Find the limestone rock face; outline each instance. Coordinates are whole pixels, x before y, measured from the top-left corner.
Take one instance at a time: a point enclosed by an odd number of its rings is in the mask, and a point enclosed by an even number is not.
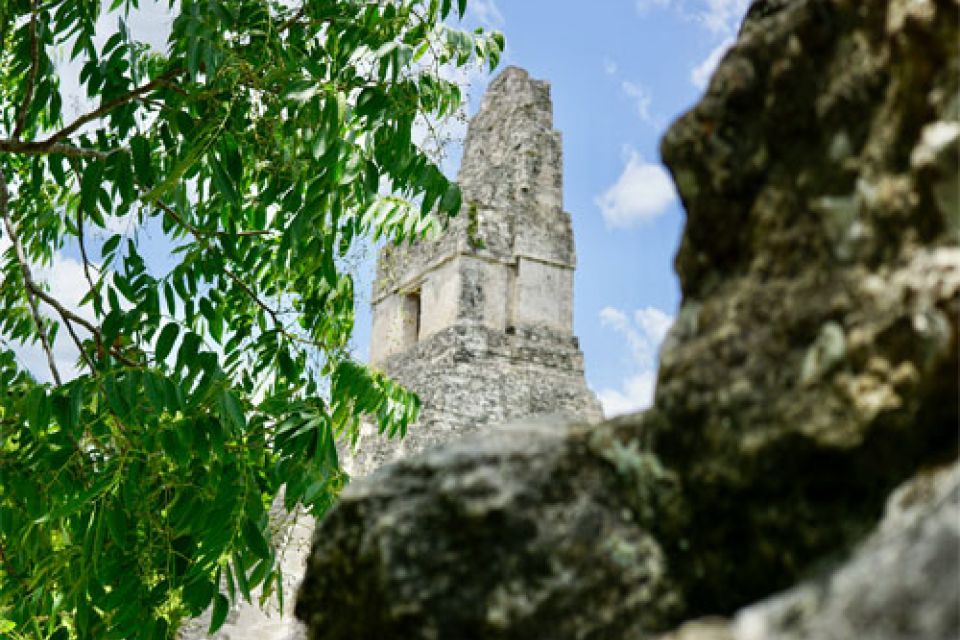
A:
[[[378,638],[484,640],[546,638],[623,639],[676,613],[680,600],[668,581],[662,552],[648,530],[655,492],[664,500],[670,495],[670,477],[656,474],[656,462],[633,451],[612,447],[606,430],[529,421],[520,426],[497,428],[413,458],[405,458],[347,486],[340,503],[320,526],[297,603],[297,616],[311,628],[311,638],[336,639]],[[645,486],[633,486],[634,474],[647,474],[646,465],[653,465]]]
[[[960,136],[958,5],[955,1],[796,0],[755,2],[736,42],[719,66],[702,101],[670,128],[662,143],[662,156],[673,174],[689,218],[676,262],[684,296],[677,322],[663,349],[655,405],[664,417],[655,436],[657,455],[680,476],[693,518],[685,533],[663,537],[693,614],[726,612],[794,582],[818,557],[840,550],[866,533],[880,515],[886,495],[923,463],[954,457],[957,452],[957,340],[960,309],[960,251],[957,234],[958,159]]]
[[[719,66],[702,101],[667,132],[661,150],[687,209],[688,221],[676,263],[683,290],[682,312],[664,347],[654,409],[586,430],[528,429],[520,436],[435,452],[390,468],[351,491],[319,528],[298,610],[316,639],[359,637],[464,638],[648,638],[677,627],[671,640],[728,640],[935,637],[958,620],[943,604],[960,600],[956,578],[957,492],[947,488],[909,524],[884,526],[868,541],[894,488],[924,469],[957,459],[958,323],[960,316],[960,172],[960,54],[957,50],[960,3],[952,0],[755,0],[737,41]],[[609,575],[608,539],[627,539],[622,582]],[[747,606],[800,583],[804,585],[778,600]],[[554,608],[568,593],[586,605]],[[870,578],[883,586],[873,595],[863,592]],[[492,191],[494,201],[511,189]]]

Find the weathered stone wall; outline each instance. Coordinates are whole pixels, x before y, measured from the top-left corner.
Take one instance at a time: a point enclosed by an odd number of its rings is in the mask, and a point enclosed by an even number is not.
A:
[[[386,463],[507,421],[534,416],[561,416],[589,421],[598,420],[600,413],[598,403],[584,385],[582,356],[574,338],[539,329],[504,332],[480,325],[457,325],[435,334],[406,353],[391,357],[385,364],[390,375],[418,393],[423,403],[421,417],[402,441],[384,441],[373,425],[365,425],[356,452],[344,464],[351,475],[364,476]]]
[[[405,351],[411,345],[403,339],[405,318],[396,312],[404,298],[415,292],[420,296],[420,339],[457,322],[475,320],[495,329],[541,326],[571,335],[573,324],[572,303],[575,254],[570,215],[562,210],[562,159],[560,134],[553,129],[549,84],[532,79],[522,69],[508,68],[492,82],[477,115],[470,123],[459,178],[465,204],[463,212],[440,237],[405,246],[388,246],[381,251],[373,297],[373,363],[383,364],[393,354]],[[448,295],[453,288],[460,290],[457,296]]]
[[[931,485],[923,477],[958,458],[958,335],[960,328],[960,2],[948,0],[754,0],[737,41],[718,67],[702,100],[666,133],[661,154],[674,175],[688,218],[676,264],[683,290],[682,311],[664,346],[653,410],[593,427],[525,424],[405,460],[351,486],[319,528],[296,610],[315,640],[378,638],[487,640],[651,638],[695,617],[674,639],[773,640],[864,638],[887,640],[957,637],[959,593],[956,471]],[[911,525],[876,528],[891,490],[915,477],[891,504],[917,500]],[[750,606],[786,588],[785,595]],[[497,186],[492,197],[515,192]]]

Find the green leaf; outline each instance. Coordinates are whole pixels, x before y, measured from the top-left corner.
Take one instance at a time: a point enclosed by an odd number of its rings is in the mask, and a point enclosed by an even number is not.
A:
[[[236,395],[231,390],[227,389],[219,394],[220,412],[223,420],[240,433],[246,428],[246,421],[242,404]]]
[[[116,250],[123,237],[119,234],[113,234],[103,245],[101,249],[101,256],[105,259],[109,259]]]
[[[242,534],[244,539],[251,551],[260,558],[267,559],[271,557],[270,549],[257,524],[251,518],[244,518],[242,525]]]
[[[225,162],[229,177],[234,184],[240,184],[243,174],[243,167],[242,158],[236,140],[232,134],[228,132],[223,135],[222,155]]]
[[[179,333],[179,326],[174,323],[168,323],[163,329],[157,339],[155,350],[155,359],[158,364],[163,363],[170,353]]]
[[[196,616],[203,612],[213,598],[215,592],[215,588],[211,581],[205,576],[200,576],[195,579],[184,586],[182,594],[185,603],[188,607],[192,615]]]
[[[222,162],[211,153],[208,157],[208,164],[210,168],[213,182],[218,191],[232,204],[240,204],[240,195],[233,182],[224,170]]]
[[[215,596],[211,620],[208,630],[208,634],[212,635],[222,627],[225,621],[229,611],[229,601],[225,595],[219,593]]]
[[[99,161],[90,161],[83,172],[81,182],[80,208],[91,215],[98,215],[97,206],[97,201],[102,184],[103,169],[104,167],[103,163]]]
[[[451,182],[443,196],[440,205],[440,210],[451,216],[455,216],[459,213],[462,203],[462,195],[460,187],[456,183]]]
[[[138,135],[131,138],[130,145],[134,168],[134,174],[137,181],[142,187],[147,188],[152,187],[154,180],[154,176],[151,158],[150,143],[142,136]]]
[[[52,411],[51,402],[44,387],[38,386],[33,389],[30,394],[28,399],[26,416],[31,428],[34,433],[39,433],[45,431],[48,426]]]
[[[106,511],[106,518],[107,526],[112,538],[117,545],[123,545],[128,536],[127,522],[125,514],[119,505],[115,505]]]

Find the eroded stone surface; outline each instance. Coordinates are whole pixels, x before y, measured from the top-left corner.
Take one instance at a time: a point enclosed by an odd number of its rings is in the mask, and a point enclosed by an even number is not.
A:
[[[679,543],[669,552],[694,614],[726,612],[793,582],[813,561],[861,537],[879,517],[886,494],[923,462],[956,455],[957,320],[960,309],[960,252],[955,231],[957,210],[944,208],[942,192],[956,187],[958,59],[957,2],[798,0],[754,3],[738,40],[719,66],[702,101],[668,130],[661,152],[676,181],[689,218],[676,262],[684,296],[679,318],[663,349],[655,405],[665,415],[655,439],[658,456],[681,477],[693,516],[689,532],[665,538]]]
[[[297,615],[312,629],[312,638],[334,639],[363,638],[526,640],[533,638],[578,638],[589,640],[632,637],[675,615],[681,603],[667,576],[663,553],[648,531],[657,495],[659,513],[669,513],[672,479],[637,450],[617,446],[605,428],[569,427],[556,421],[530,422],[491,430],[448,446],[386,466],[373,475],[352,483],[319,529],[297,605]],[[645,478],[646,488],[634,482],[638,474]]]

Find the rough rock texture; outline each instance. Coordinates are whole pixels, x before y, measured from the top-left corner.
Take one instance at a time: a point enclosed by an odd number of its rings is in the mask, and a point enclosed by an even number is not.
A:
[[[313,638],[378,638],[484,640],[547,638],[609,639],[625,637],[676,612],[679,600],[666,577],[663,555],[645,527],[655,512],[668,513],[671,481],[651,459],[611,443],[609,431],[545,421],[497,429],[388,466],[373,475],[351,484],[319,529],[297,605],[297,614],[312,630]]]
[[[960,633],[960,464],[923,472],[895,492],[888,503],[885,515],[877,530],[847,559],[831,570],[784,593],[742,610],[729,624],[721,620],[693,622],[659,640],[847,640],[857,638],[876,640],[950,640]]]
[[[960,2],[948,0],[756,0],[737,41],[720,64],[702,101],[669,130],[661,147],[689,216],[676,264],[684,293],[681,314],[664,347],[654,409],[644,414],[601,425],[589,437],[580,429],[526,432],[521,446],[506,438],[408,460],[357,486],[320,527],[297,609],[316,639],[363,637],[448,638],[646,638],[698,617],[675,637],[731,638],[740,631],[715,619],[798,583],[853,550],[877,524],[890,491],[923,468],[957,458],[960,262],[958,197],[960,138],[960,54],[957,49]],[[945,574],[927,573],[924,562],[957,563],[945,550],[957,534],[943,524],[953,515],[933,509],[903,535],[928,541],[904,557],[914,571],[893,562],[882,531],[823,583],[810,583],[795,596],[825,615],[853,618],[874,610],[864,594],[844,601],[839,587],[876,570],[886,571],[886,611],[922,610],[915,597],[957,603],[957,581],[917,587],[915,577],[945,580]],[[620,511],[615,535],[631,542],[630,566],[640,572],[623,583],[604,573],[606,533]],[[939,627],[880,616],[880,639]],[[765,629],[779,634],[793,615],[771,603]],[[478,524],[469,505],[485,505],[506,505],[495,519]],[[604,505],[603,526],[585,527],[594,505]],[[555,607],[567,592],[585,600],[581,606]],[[955,623],[953,617],[919,614],[932,625]],[[808,638],[831,638],[811,621]],[[511,467],[517,447],[534,455]],[[519,529],[498,527],[505,521],[524,523]]]
[[[960,132],[958,10],[956,0],[797,0],[755,2],[737,41],[718,68],[702,101],[671,128],[662,144],[663,157],[674,176],[689,218],[676,262],[684,297],[677,322],[663,349],[655,403],[664,418],[656,436],[657,455],[681,476],[693,519],[684,535],[664,537],[693,614],[727,611],[791,583],[815,560],[861,537],[878,518],[886,495],[924,462],[953,457],[957,450],[957,333],[960,308],[960,249],[957,245],[957,208],[936,194],[957,194]]]

